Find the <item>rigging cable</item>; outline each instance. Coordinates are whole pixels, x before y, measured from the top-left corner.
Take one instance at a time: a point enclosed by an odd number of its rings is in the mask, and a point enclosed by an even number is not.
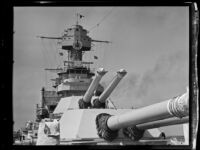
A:
[[[47,51],[45,45],[44,47],[44,42],[42,38],[41,41],[43,49],[42,47],[41,51],[42,49],[42,53],[44,57],[44,68],[45,68],[49,65],[48,58],[46,58],[46,56],[49,57],[45,54],[47,54]]]
[[[46,65],[46,59],[44,53],[43,48],[41,48],[42,56],[43,63],[43,67],[47,66]],[[41,45],[43,45],[42,43]]]
[[[78,14],[82,14],[86,12],[86,10],[88,14],[88,10],[92,9],[94,7],[91,7],[87,8],[83,9],[85,10],[80,11],[79,12],[77,7],[74,11],[76,15]],[[78,21],[76,17],[76,23]],[[83,15],[80,16],[85,17],[85,15],[81,16]],[[80,20],[79,19],[79,21],[80,21]]]
[[[102,52],[103,50],[103,67],[106,68],[106,55],[105,50],[107,52],[108,49],[107,44],[105,48],[103,48]]]
[[[62,62],[62,60],[61,60],[63,58],[64,57],[61,57],[61,59],[60,58],[59,59],[59,55],[61,56],[64,56],[62,55],[64,54],[60,55],[59,49],[58,44],[58,42],[56,41],[54,42],[55,48],[54,46],[55,51],[55,55],[57,62],[57,68],[61,66]]]
[[[43,38],[42,40],[42,44],[45,50],[45,53],[43,54],[47,54],[44,56],[47,56],[48,63],[48,67],[46,68],[50,67],[49,68],[55,67],[54,66],[52,63],[54,63],[52,59],[50,58],[54,58],[56,61],[56,57],[55,52],[52,51],[54,50],[50,48],[51,50],[48,49],[43,42]],[[45,84],[46,88],[52,87],[48,85],[50,84],[47,83],[47,79],[48,81],[51,77],[50,75],[50,78],[47,70],[45,70]],[[52,42],[48,42],[48,44],[52,47],[53,47],[52,44]],[[53,57],[53,55],[54,54],[55,57]],[[53,54],[52,53],[53,52]]]
[[[90,27],[89,32],[91,32],[91,30],[95,29],[97,27],[109,16],[112,12],[114,7],[112,7],[110,11],[101,19],[98,23],[91,28]]]
[[[104,67],[104,62],[101,61],[103,61],[103,57],[102,53],[104,48],[103,47],[103,43],[98,43],[98,50],[99,48],[98,55],[99,56],[98,63],[99,67]]]
[[[42,55],[43,55],[43,67],[46,68],[49,65],[49,62],[47,61],[48,59],[46,58],[45,51],[46,51],[46,49],[43,43],[43,39],[41,39],[42,47],[43,47],[41,50],[42,51]],[[45,87],[47,87],[47,73],[46,73],[46,70],[44,70],[44,74],[45,74],[44,77],[45,77]],[[44,48],[44,49],[43,48]],[[45,51],[44,50],[45,50]]]
[[[47,70],[43,70],[45,71],[45,88],[47,88]]]
[[[56,52],[54,50],[54,45],[52,41],[50,41],[50,43],[51,49],[50,47],[52,55],[55,63],[57,63],[56,54]],[[54,63],[53,62],[53,64],[54,64]]]
[[[94,50],[94,54],[95,56],[99,57],[99,53],[98,55],[99,49],[99,45],[95,43],[95,49],[97,50]],[[99,68],[99,62],[98,64],[99,60],[96,60],[95,63],[95,68]]]
[[[101,55],[102,51],[102,43],[98,43],[98,50],[97,54],[99,59],[98,60],[98,66],[101,67],[103,66],[101,66],[102,64],[101,65],[102,57],[102,53]]]
[[[87,8],[79,12],[79,15],[81,13],[82,15],[82,13],[92,9],[94,7],[90,7],[88,8]]]
[[[49,57],[47,58],[48,62],[48,67],[52,68],[52,62],[51,64],[52,61],[50,59],[51,54],[49,54],[49,51],[46,47],[43,41],[43,38],[42,40],[42,44],[44,48],[46,56],[45,54],[45,56]]]

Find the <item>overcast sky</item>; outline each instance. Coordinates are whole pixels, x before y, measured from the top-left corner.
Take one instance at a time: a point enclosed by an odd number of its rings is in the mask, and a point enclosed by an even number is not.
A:
[[[107,85],[112,79],[118,70],[122,68],[126,69],[128,73],[111,95],[112,100],[118,108],[141,107],[168,99],[178,95],[184,93],[189,81],[189,54],[189,7],[97,7],[20,7],[14,7],[14,56],[13,107],[15,126],[16,129],[23,126],[26,121],[35,119],[35,110],[36,104],[40,102],[41,98],[41,88],[47,84],[47,80],[51,76],[48,74],[45,75],[44,68],[58,67],[62,62],[58,55],[59,51],[55,41],[42,40],[36,37],[37,35],[52,36],[61,36],[64,30],[74,25],[76,20],[75,13],[80,12],[84,17],[80,20],[80,24],[86,29],[90,31],[89,34],[93,39],[102,40],[109,40],[113,44],[96,44],[91,53],[85,54],[84,58],[95,62],[92,68],[103,67],[109,72],[102,78],[102,84]],[[174,134],[174,130],[178,134],[182,134],[182,127],[178,126],[164,128],[168,134]],[[98,60],[93,59],[94,54],[98,56]]]

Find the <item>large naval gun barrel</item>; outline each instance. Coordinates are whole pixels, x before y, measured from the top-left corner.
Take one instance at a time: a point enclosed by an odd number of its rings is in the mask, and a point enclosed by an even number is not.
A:
[[[100,96],[99,99],[100,102],[105,102],[105,101],[116,87],[123,77],[127,74],[126,70],[122,69],[120,69],[117,73],[117,74],[112,81]]]
[[[145,123],[136,125],[137,128],[141,130],[156,128],[162,127],[164,126],[175,125],[187,123],[189,122],[189,118],[187,115],[186,117],[180,118],[175,117],[171,118],[164,119],[150,122]]]
[[[116,87],[123,77],[127,74],[126,70],[122,69],[119,70],[119,72],[118,70],[116,75],[111,82],[106,88],[103,92],[97,99],[97,97],[93,100],[92,104],[93,102],[93,108],[105,108],[105,102],[106,100],[110,95]]]
[[[185,117],[189,115],[189,93],[187,89],[187,92],[180,96],[175,97],[169,100],[168,100],[158,103],[151,105],[138,109],[136,109],[130,112],[124,114],[113,116],[109,114],[104,113],[97,115],[96,119],[96,123],[98,132],[98,135],[106,140],[111,141],[117,137],[118,135],[118,130],[122,128],[123,130],[124,135],[129,137],[130,138],[135,140],[139,140],[143,135],[144,131],[136,127],[140,124],[151,122],[174,117],[181,118]],[[163,125],[167,125],[166,121]]]
[[[90,106],[91,104],[90,102],[95,90],[96,90],[102,77],[104,76],[102,75],[106,75],[104,74],[108,72],[103,69],[105,68],[99,68],[97,71],[96,75],[92,81],[88,89],[84,95],[82,99],[79,100],[79,107],[82,108],[86,108]]]

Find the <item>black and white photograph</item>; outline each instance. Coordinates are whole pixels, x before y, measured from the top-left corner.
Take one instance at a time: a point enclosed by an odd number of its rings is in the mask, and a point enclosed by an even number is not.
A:
[[[190,142],[190,106],[189,91],[191,86],[189,82],[190,48],[190,9],[186,6],[85,6],[42,7],[40,6],[30,7],[15,6],[13,10],[13,101],[13,145],[115,145],[119,146],[128,145],[175,145],[188,146]]]

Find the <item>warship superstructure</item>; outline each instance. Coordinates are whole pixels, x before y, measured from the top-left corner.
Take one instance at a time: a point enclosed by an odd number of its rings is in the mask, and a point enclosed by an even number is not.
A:
[[[153,145],[174,144],[173,142],[166,138],[165,133],[160,131],[159,127],[171,125],[188,123],[189,119],[188,116],[189,114],[188,91],[184,94],[162,102],[145,107],[136,109],[117,109],[109,97],[112,92],[127,73],[127,70],[121,69],[115,73],[117,74],[105,89],[100,83],[100,81],[107,72],[104,68],[97,68],[97,70],[93,72],[89,66],[94,62],[88,62],[83,60],[84,53],[90,52],[93,41],[94,42],[111,43],[108,41],[95,40],[88,36],[88,31],[79,24],[78,19],[82,17],[82,14],[77,14],[77,22],[73,27],[65,30],[62,36],[58,37],[53,37],[39,36],[39,38],[46,39],[53,39],[58,40],[63,51],[67,53],[67,60],[64,60],[64,65],[60,68],[46,68],[45,70],[57,72],[58,77],[53,80],[54,84],[53,86],[54,90],[48,90],[43,87],[41,91],[42,95],[41,104],[36,106],[36,122],[38,123],[37,132],[37,138],[36,145],[78,145],[82,144],[101,145]],[[186,139],[181,142],[174,141],[175,143],[182,144],[187,143],[188,139]]]
[[[109,41],[104,41],[96,40],[92,39],[87,35],[88,31],[84,29],[80,24],[79,26],[78,19],[82,16],[79,14],[77,14],[77,21],[75,25],[71,28],[66,29],[61,37],[49,37],[39,36],[40,38],[45,39],[54,39],[59,40],[59,44],[61,45],[61,49],[67,53],[67,58],[68,59],[63,62],[63,67],[61,68],[47,68],[44,70],[57,72],[58,77],[54,79],[50,79],[54,81],[54,85],[53,86],[55,90],[53,91],[49,91],[44,88],[42,88],[42,98],[41,107],[37,106],[37,118],[40,120],[41,115],[44,115],[46,110],[48,110],[48,115],[51,115],[56,107],[61,98],[69,97],[74,96],[82,96],[87,90],[92,80],[92,77],[96,74],[90,69],[90,65],[94,63],[92,62],[88,62],[83,60],[83,56],[85,52],[87,52],[91,51],[92,43],[93,42],[109,43]],[[99,84],[96,90],[96,94],[100,94],[103,90],[103,86]]]

